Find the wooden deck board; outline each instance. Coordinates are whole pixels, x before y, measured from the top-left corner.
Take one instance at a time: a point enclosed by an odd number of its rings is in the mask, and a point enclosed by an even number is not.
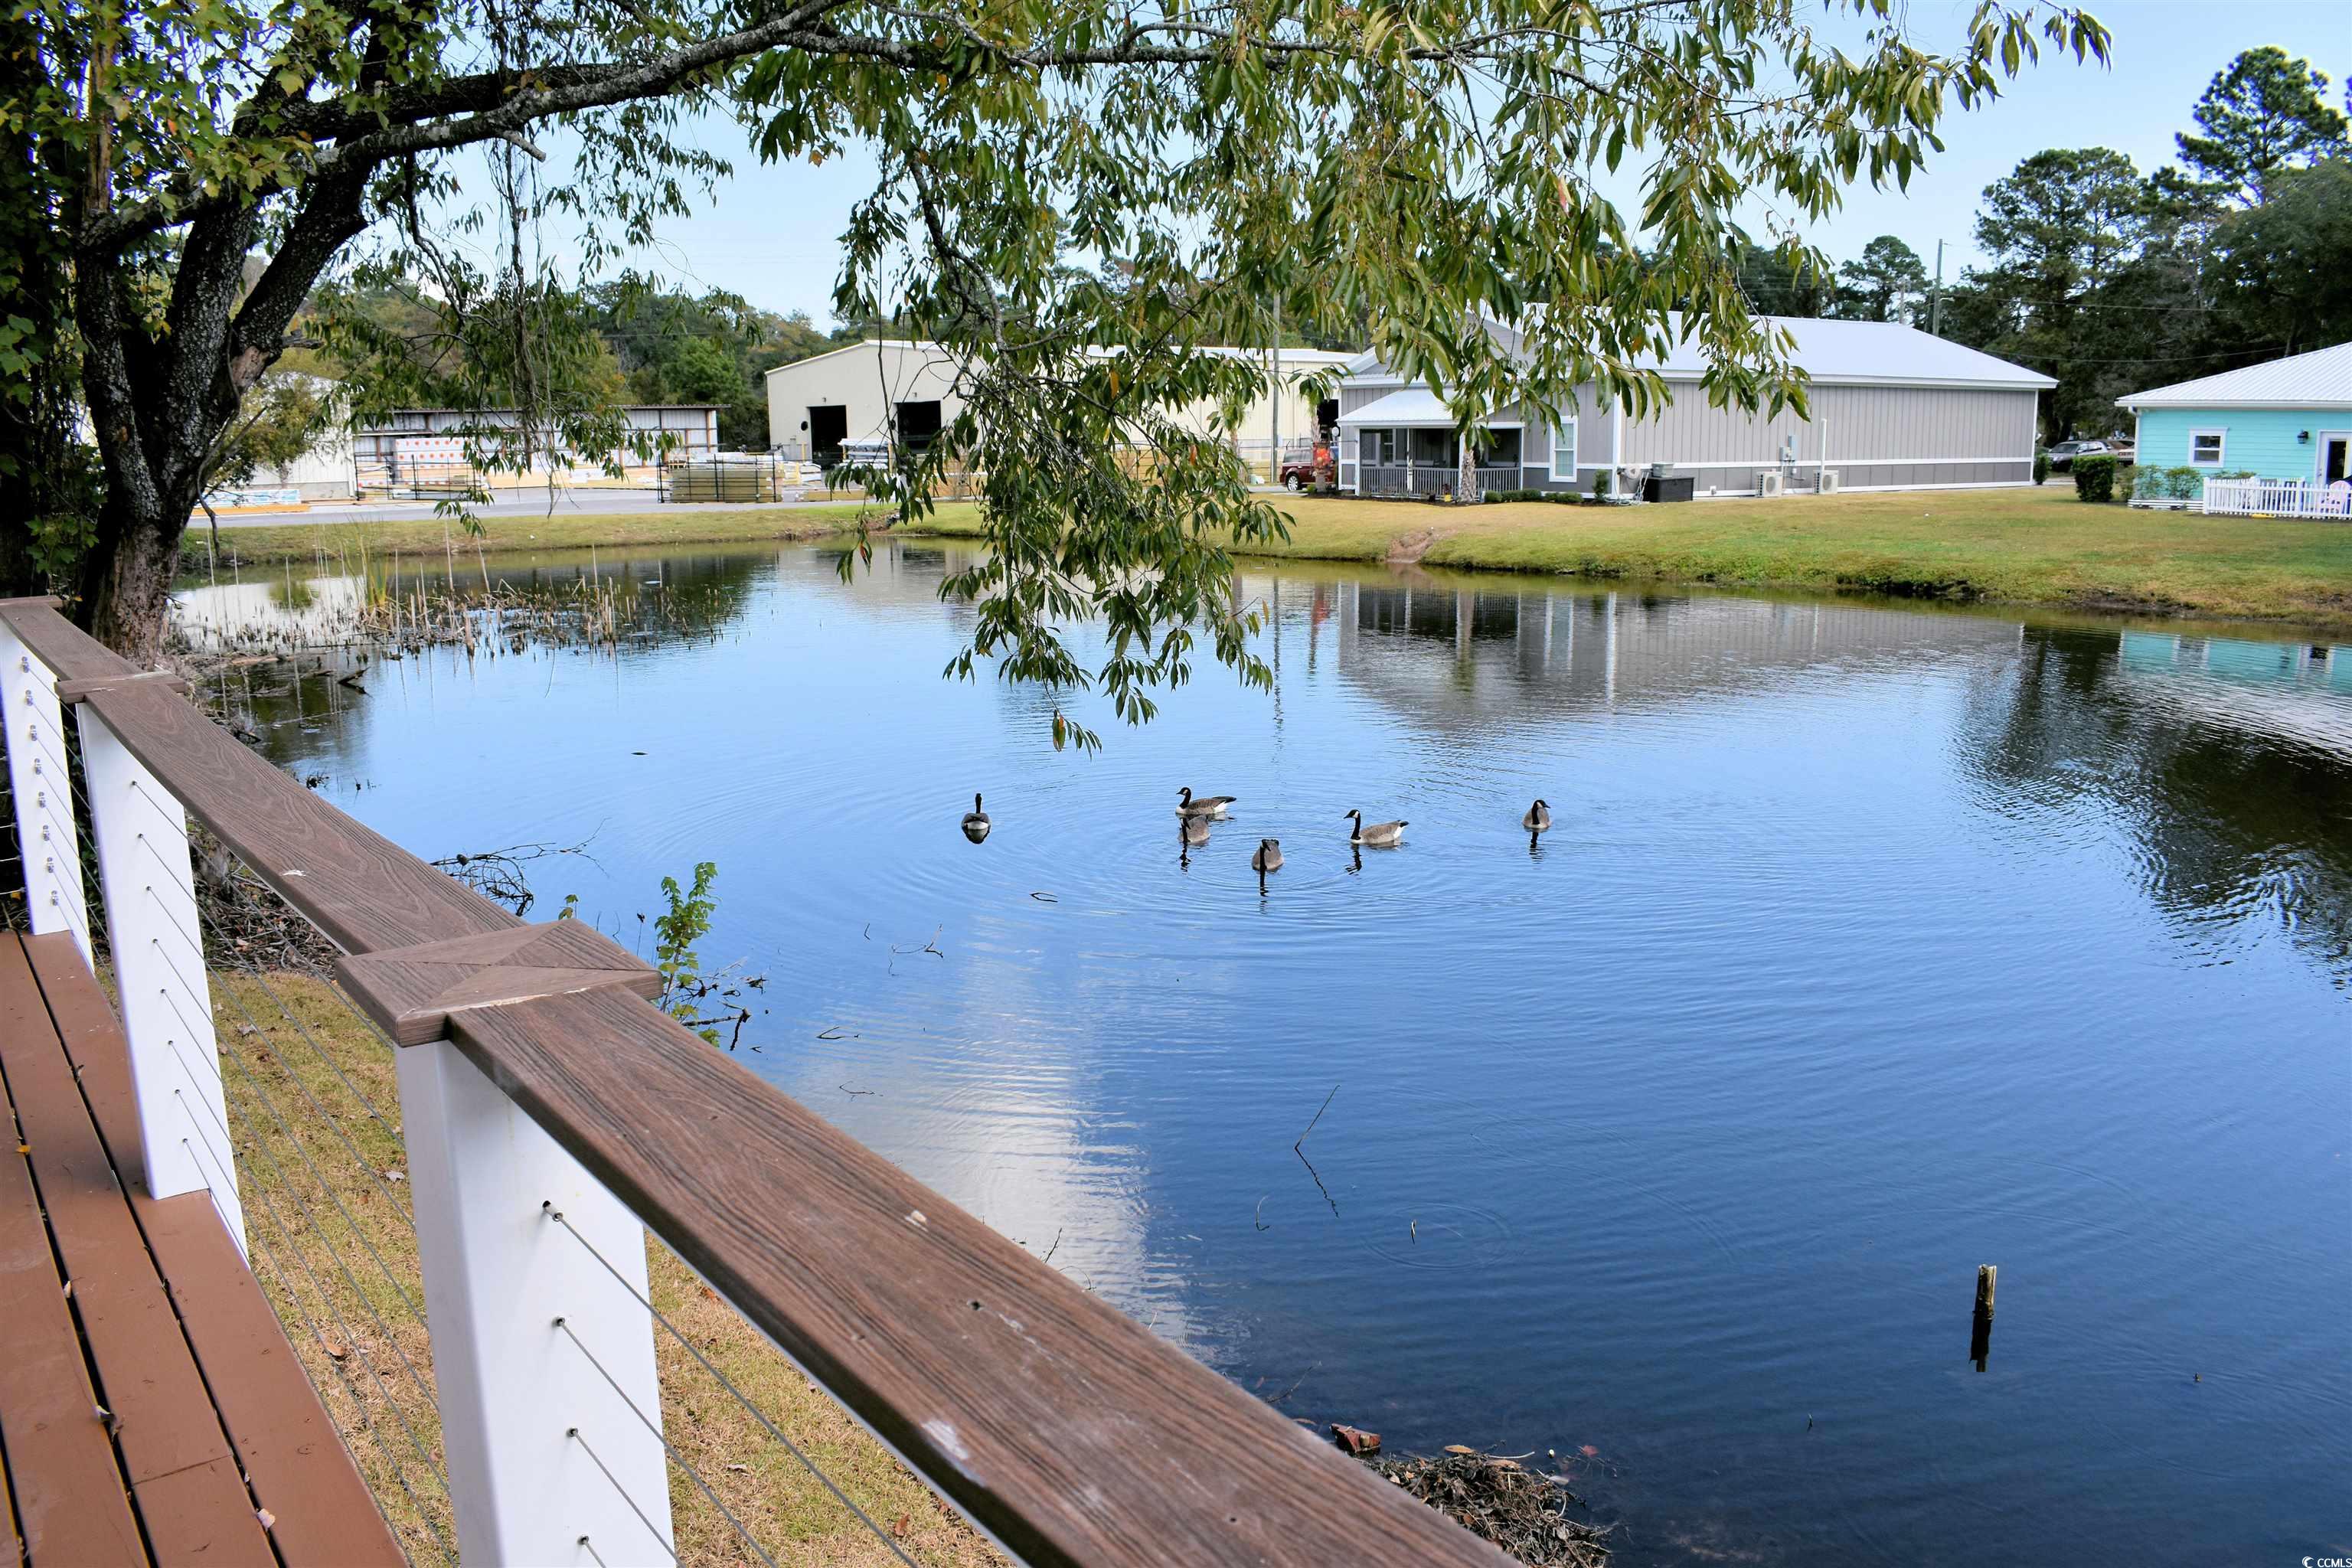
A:
[[[157,1200],[114,1172],[137,1169],[138,1127],[126,1047],[109,1002],[68,937],[54,935],[0,942],[0,1021],[13,1089],[21,1065],[37,1115],[57,1130],[47,1151],[14,1163],[25,1172],[56,1170],[68,1187],[59,1246],[76,1277],[75,1300],[90,1320],[87,1343],[121,1425],[118,1455],[94,1414],[87,1365],[69,1322],[62,1344],[108,1483],[120,1501],[126,1480],[157,1564],[320,1563],[390,1568],[405,1561],[265,1299],[205,1193]],[[51,1563],[148,1561],[128,1507],[118,1509],[134,1554],[127,1558],[51,1548]],[[63,1298],[43,1230],[41,1256],[60,1312]],[[16,1320],[0,1310],[13,1353]],[[265,1537],[256,1503],[274,1519]]]
[[[36,1192],[30,1155],[17,1153],[21,1134],[13,1121],[0,1131],[8,1140],[0,1168],[0,1325],[5,1325],[7,1354],[0,1355],[0,1448],[5,1448],[23,1550],[34,1568],[58,1565],[143,1564],[148,1562],[113,1448],[102,1422]],[[38,1040],[49,1022],[16,941],[0,942],[0,1044]]]

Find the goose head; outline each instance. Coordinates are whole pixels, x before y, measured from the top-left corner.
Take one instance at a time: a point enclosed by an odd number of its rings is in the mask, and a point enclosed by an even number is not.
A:
[[[1192,803],[1192,793],[1189,786],[1184,786],[1180,789],[1180,805],[1188,805]]]

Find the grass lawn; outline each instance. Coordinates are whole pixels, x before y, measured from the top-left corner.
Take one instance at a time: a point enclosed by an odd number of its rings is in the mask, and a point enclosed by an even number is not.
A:
[[[325,983],[300,974],[214,974],[215,1006],[224,1046],[224,1082],[254,1269],[366,1479],[415,1562],[436,1561],[436,1533],[455,1545],[446,1497],[434,1471],[441,1459],[428,1338],[409,1304],[422,1300],[391,1050]],[[660,1310],[919,1563],[954,1568],[1002,1563],[1004,1560],[656,1240],[647,1239],[653,1300]],[[791,1568],[892,1563],[891,1555],[664,1330],[656,1328],[665,1433],[779,1563]],[[760,1567],[716,1509],[674,1465],[668,1475],[679,1563]]]

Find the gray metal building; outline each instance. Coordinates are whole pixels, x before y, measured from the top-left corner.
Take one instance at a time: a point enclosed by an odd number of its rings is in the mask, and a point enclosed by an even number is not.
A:
[[[2031,483],[2039,394],[2056,384],[2046,376],[1901,324],[1773,317],[1795,339],[1794,361],[1811,374],[1810,418],[1785,409],[1776,416],[1711,406],[1698,383],[1705,367],[1694,344],[1681,343],[1657,366],[1672,394],[1669,404],[1638,418],[1609,405],[1586,387],[1575,413],[1555,428],[1512,407],[1496,410],[1486,422],[1491,440],[1475,457],[1479,489],[1591,489],[1598,475],[1615,469],[1629,487],[1654,466],[1692,480],[1696,498],[1990,487]],[[1406,381],[1367,353],[1351,362],[1340,390],[1339,489],[1351,494],[1447,494],[1459,483],[1453,415],[1423,384]]]

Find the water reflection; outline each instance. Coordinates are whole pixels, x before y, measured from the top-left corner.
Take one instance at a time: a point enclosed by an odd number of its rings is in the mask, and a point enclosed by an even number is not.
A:
[[[2148,895],[2214,955],[2226,956],[2263,931],[2281,934],[2347,981],[2352,977],[2352,710],[2335,696],[2352,651],[2293,644],[2028,629],[2015,661],[1986,669],[1970,684],[1959,755],[1998,811],[2042,816],[2054,806],[2084,806],[2130,832]]]

